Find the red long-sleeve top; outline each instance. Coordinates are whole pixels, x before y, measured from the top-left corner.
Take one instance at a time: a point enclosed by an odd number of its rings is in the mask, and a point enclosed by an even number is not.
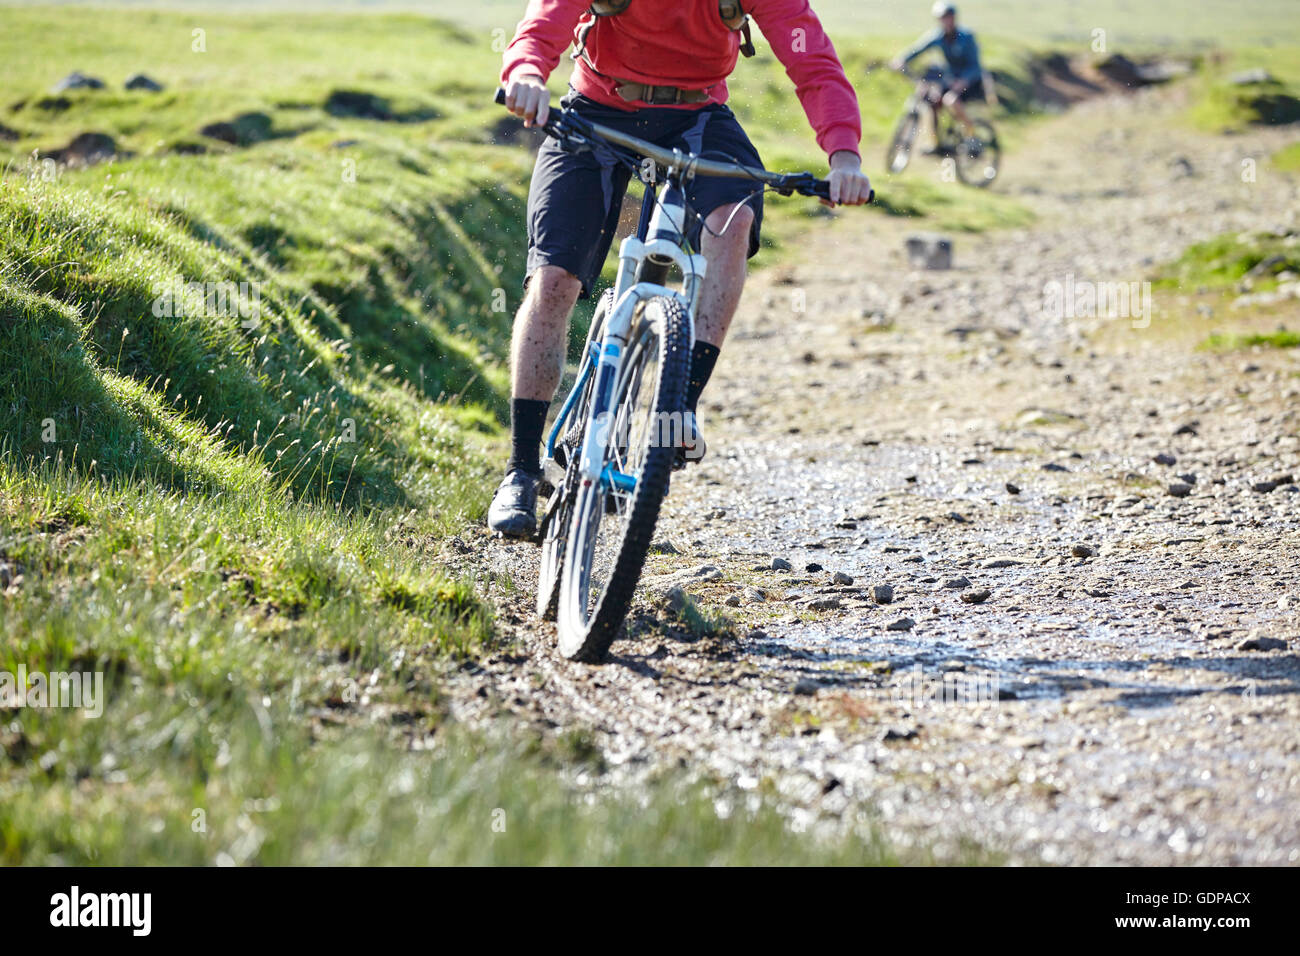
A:
[[[586,57],[577,61],[571,83],[578,92],[605,105],[632,111],[650,104],[625,101],[615,90],[616,80],[707,90],[708,101],[675,106],[684,110],[727,101],[726,78],[736,67],[741,37],[720,20],[717,0],[634,0],[623,14],[598,19],[586,39]],[[743,4],[793,81],[796,92],[821,147],[828,155],[842,149],[857,153],[862,129],[856,96],[834,49],[807,0],[748,0]],[[505,51],[501,79],[504,84],[518,74],[535,73],[545,79],[555,70],[590,5],[590,0],[531,0],[514,38]]]

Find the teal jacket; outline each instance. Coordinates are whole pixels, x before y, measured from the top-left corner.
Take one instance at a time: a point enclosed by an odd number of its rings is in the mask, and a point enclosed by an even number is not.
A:
[[[978,45],[972,33],[959,27],[951,39],[946,36],[942,29],[938,29],[924,36],[909,50],[904,54],[903,61],[908,63],[930,49],[938,48],[942,51],[952,75],[956,78],[972,83],[982,79],[983,71],[980,61]]]

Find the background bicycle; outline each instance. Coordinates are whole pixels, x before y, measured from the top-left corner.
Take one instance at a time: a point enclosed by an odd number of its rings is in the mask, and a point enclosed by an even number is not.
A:
[[[936,157],[953,160],[957,177],[969,186],[986,187],[995,180],[1000,169],[1000,145],[993,124],[985,117],[972,117],[976,135],[965,135],[949,110],[943,109],[938,120]],[[923,114],[941,100],[943,88],[943,70],[938,67],[932,67],[919,77],[905,69],[900,72],[918,82],[906,103],[887,150],[885,161],[887,171],[895,175],[904,171],[910,162],[918,132],[923,124]],[[985,88],[991,90],[991,78],[985,77]]]

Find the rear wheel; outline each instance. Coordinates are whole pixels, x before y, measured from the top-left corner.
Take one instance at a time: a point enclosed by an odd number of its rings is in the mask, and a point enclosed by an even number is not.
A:
[[[591,662],[601,661],[616,636],[629,609],[651,542],[661,505],[667,491],[677,443],[684,438],[683,407],[692,347],[690,321],[686,309],[676,299],[658,297],[647,300],[633,323],[620,373],[611,397],[609,426],[605,430],[604,465],[636,480],[634,489],[584,479],[576,490],[560,589],[558,616],[559,649],[565,658]]]
[[[901,173],[909,164],[911,152],[920,124],[920,116],[918,111],[912,110],[903,115],[898,124],[886,155],[886,170],[892,174]]]
[[[559,586],[565,549],[565,542],[577,488],[572,480],[574,469],[571,465],[562,482],[556,486],[543,514],[540,532],[542,551],[537,597],[537,612],[544,620],[555,620],[559,596]]]
[[[987,188],[996,178],[1000,167],[1000,148],[993,125],[985,120],[974,120],[975,136],[959,139],[955,154],[956,172],[959,179],[968,185]]]

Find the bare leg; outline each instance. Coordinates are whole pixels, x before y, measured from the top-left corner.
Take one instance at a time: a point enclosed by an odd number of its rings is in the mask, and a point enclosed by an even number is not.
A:
[[[975,135],[975,129],[959,95],[950,92],[944,96],[944,104],[951,109],[955,117],[961,125],[967,136]]]
[[[556,266],[541,266],[532,274],[527,293],[515,319],[512,338],[512,397],[550,402],[560,383],[567,349],[568,320],[581,289],[581,282],[568,271]]]
[[[494,531],[509,538],[531,538],[536,532],[536,503],[540,483],[538,453],[548,406],[561,380],[566,349],[569,316],[582,287],[578,279],[561,267],[541,266],[532,274],[524,300],[515,317],[512,339],[511,452],[505,476],[488,509],[488,526]]]
[[[723,235],[712,235],[721,231],[736,207],[728,205],[714,210],[706,219],[707,230],[703,232],[701,244],[708,266],[702,287],[696,323],[696,338],[720,349],[737,308],[746,277],[750,229],[755,215],[747,204],[738,210]]]

